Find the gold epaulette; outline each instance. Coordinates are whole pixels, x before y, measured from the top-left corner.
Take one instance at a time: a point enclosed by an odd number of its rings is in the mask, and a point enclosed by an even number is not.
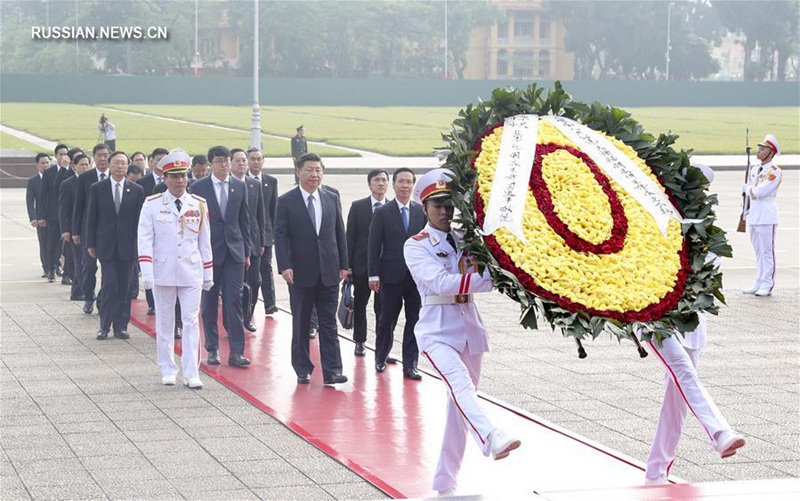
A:
[[[207,203],[206,202],[205,198],[195,194],[191,193],[190,192],[190,196],[203,203]]]
[[[159,193],[153,194],[147,197],[146,196],[146,200],[155,200],[163,196],[164,193],[163,192]]]

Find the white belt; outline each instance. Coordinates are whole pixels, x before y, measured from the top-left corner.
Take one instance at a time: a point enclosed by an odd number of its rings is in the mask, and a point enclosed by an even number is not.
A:
[[[473,302],[473,294],[465,294],[463,295],[454,295],[446,296],[442,295],[432,296],[426,296],[421,298],[422,302],[422,306],[433,305],[461,304]]]

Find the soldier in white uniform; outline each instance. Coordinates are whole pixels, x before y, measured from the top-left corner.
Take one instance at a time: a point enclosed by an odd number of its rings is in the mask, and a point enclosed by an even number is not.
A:
[[[483,353],[489,350],[487,333],[474,302],[473,293],[492,291],[492,281],[488,272],[478,273],[473,260],[465,252],[457,250],[460,237],[449,227],[454,213],[448,185],[452,173],[445,169],[436,169],[420,178],[414,190],[413,199],[422,205],[429,222],[422,232],[408,239],[404,246],[405,261],[418,288],[422,304],[415,334],[420,352],[425,356],[447,385],[448,397],[445,432],[432,487],[442,496],[454,495],[457,484],[457,477],[465,449],[467,432],[471,433],[485,455],[492,454],[495,459],[501,459],[520,446],[520,440],[509,436],[493,426],[480,406],[477,394]]]
[[[679,441],[685,425],[687,410],[691,408],[711,439],[713,445],[723,458],[732,456],[745,442],[742,437],[732,432],[729,425],[699,381],[696,374],[701,350],[707,346],[706,318],[704,313],[700,313],[698,326],[694,331],[683,333],[675,332],[672,337],[666,340],[660,348],[653,343],[651,346],[665,366],[665,392],[655,436],[647,461],[645,473],[645,485],[665,484],[676,455]],[[709,183],[713,181],[714,175],[713,170],[704,165],[691,163],[702,171]],[[719,262],[720,258],[710,252],[706,258],[706,262]]]
[[[162,384],[175,386],[178,368],[174,360],[175,301],[179,298],[182,312],[183,334],[181,339],[182,353],[182,372],[188,386],[194,389],[201,389],[203,384],[199,377],[199,337],[198,315],[201,298],[201,290],[209,290],[213,284],[213,260],[206,202],[203,198],[186,192],[188,182],[187,173],[190,161],[189,157],[183,150],[174,150],[159,161],[158,166],[164,173],[167,191],[148,197],[143,205],[138,228],[138,258],[142,276],[141,283],[145,289],[153,289],[156,311],[157,354],[162,376]]]
[[[741,291],[745,294],[754,294],[758,296],[769,296],[774,288],[775,264],[774,244],[776,231],[778,223],[778,210],[775,200],[778,188],[781,182],[781,170],[774,162],[774,158],[780,154],[780,146],[774,135],[767,134],[759,146],[757,157],[762,163],[752,167],[749,176],[748,182],[743,185],[742,190],[745,196],[745,215],[749,234],[756,256],[757,277],[753,287]]]

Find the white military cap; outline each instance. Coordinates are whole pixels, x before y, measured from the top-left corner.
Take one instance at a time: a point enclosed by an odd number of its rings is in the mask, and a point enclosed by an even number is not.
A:
[[[767,134],[762,142],[757,145],[764,146],[769,148],[773,151],[774,155],[779,155],[781,151],[780,146],[775,136],[771,134]]]
[[[412,195],[415,202],[422,204],[428,199],[445,198],[449,198],[451,194],[451,190],[449,184],[455,176],[451,170],[443,168],[437,168],[423,175],[417,182]]]
[[[692,160],[690,163],[692,167],[698,168],[702,171],[709,183],[713,182],[715,174],[713,170],[708,166]]]
[[[158,163],[158,168],[162,170],[165,175],[171,173],[180,173],[187,172],[190,165],[191,159],[187,153],[180,149],[174,149],[167,155],[161,158]]]

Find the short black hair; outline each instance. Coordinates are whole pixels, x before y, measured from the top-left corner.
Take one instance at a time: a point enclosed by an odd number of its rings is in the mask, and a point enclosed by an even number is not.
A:
[[[137,174],[143,174],[144,172],[142,168],[142,167],[137,164],[133,163],[131,163],[128,167],[126,174],[126,175]]]
[[[81,152],[79,153],[74,155],[72,159],[72,161],[73,165],[77,165],[81,160],[85,158],[91,162],[91,160],[85,153]]]
[[[301,169],[305,162],[312,161],[320,162],[320,163],[324,171],[324,165],[321,158],[317,154],[313,153],[305,153],[296,160],[295,167]]]
[[[56,145],[54,149],[54,154],[58,155],[59,150],[64,149],[70,150],[66,144],[60,143]]]
[[[77,147],[72,147],[74,148],[69,149],[67,153],[67,154],[71,161],[74,159],[75,155],[79,153],[83,153],[83,150]]]
[[[259,148],[257,147],[250,147],[247,151],[248,156],[249,158],[249,154],[255,152],[259,152],[263,151]]]
[[[198,164],[207,164],[209,163],[207,158],[205,155],[199,154],[201,155],[197,155],[193,156],[191,163],[192,167],[193,167]]]
[[[169,154],[169,152],[166,148],[160,147],[156,148],[155,148],[149,156],[148,159],[150,160],[154,158],[155,156],[160,155],[165,155]]]
[[[92,150],[92,156],[96,155],[99,151],[104,149],[109,151],[110,153],[110,148],[107,144],[103,143],[98,143],[100,144],[95,145]]]
[[[50,155],[46,153],[38,153],[35,157],[35,163],[37,163],[37,165],[42,158],[46,158],[49,160],[51,159]]]
[[[130,161],[130,159],[126,153],[122,151],[115,151],[111,153],[108,159],[109,163],[110,163],[113,158],[117,156],[121,155],[125,156],[128,161]]]
[[[373,169],[368,172],[367,176],[368,184],[370,183],[373,178],[381,174],[385,174],[388,180],[389,176],[388,172],[386,170],[382,169]]]
[[[412,181],[416,183],[416,178],[415,174],[413,170],[407,167],[402,167],[395,170],[392,175],[392,182],[395,183],[399,174],[405,172],[411,173],[412,175]]]
[[[230,150],[230,155],[232,158],[234,154],[241,152],[241,153],[245,153],[245,156],[247,156],[247,153],[241,148],[234,148]]]
[[[132,153],[130,157],[131,161],[134,160],[132,159],[138,155],[140,155],[145,158],[145,160],[147,159],[147,155],[143,152],[139,151],[135,151],[137,152]]]
[[[209,149],[207,155],[209,162],[213,162],[216,157],[231,158],[231,154],[229,150],[224,146],[214,146]]]

